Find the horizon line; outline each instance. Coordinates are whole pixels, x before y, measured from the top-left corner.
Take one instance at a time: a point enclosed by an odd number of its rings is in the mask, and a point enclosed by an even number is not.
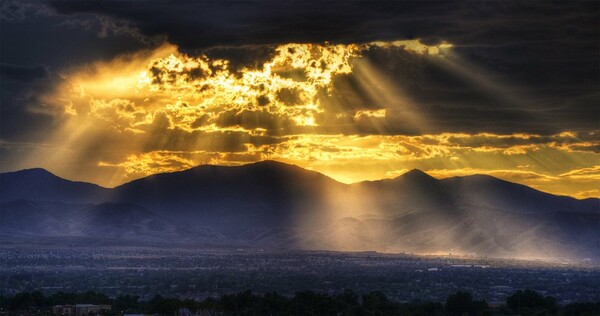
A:
[[[408,169],[394,177],[387,177],[370,180],[364,180],[353,182],[347,182],[341,181],[325,173],[300,166],[296,164],[270,159],[237,164],[224,164],[222,165],[209,163],[201,164],[188,168],[179,170],[162,172],[145,175],[119,184],[114,186],[104,186],[94,182],[75,179],[71,179],[63,177],[52,171],[42,167],[35,167],[9,171],[1,171],[0,174],[14,173],[31,170],[42,170],[51,174],[54,176],[67,181],[91,184],[106,189],[113,189],[126,184],[153,176],[167,174],[173,174],[183,172],[202,167],[213,167],[234,168],[241,167],[263,163],[274,163],[299,168],[306,171],[316,173],[326,177],[336,182],[346,185],[353,185],[363,183],[392,180],[396,179],[415,171],[425,174],[427,176],[437,180],[478,176],[484,176],[489,177],[512,184],[524,186],[540,192],[557,196],[562,196],[572,198],[577,200],[600,199],[600,197],[586,197],[582,198],[572,195],[550,192],[533,187],[529,185],[500,178],[489,174],[481,173],[475,173],[464,175],[457,175],[445,177],[437,177],[432,175],[426,171],[418,168]]]

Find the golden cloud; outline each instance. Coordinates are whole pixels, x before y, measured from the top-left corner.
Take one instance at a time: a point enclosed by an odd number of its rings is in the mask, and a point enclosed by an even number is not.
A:
[[[128,155],[126,161],[116,164],[105,162],[99,162],[98,165],[102,167],[116,167],[123,168],[128,177],[139,177],[159,173],[171,172],[183,170],[196,166],[196,163],[190,159],[184,158],[185,155],[189,155],[189,153],[183,153],[163,151],[157,151],[153,152]]]
[[[600,180],[600,165],[597,165],[599,166],[595,166],[586,168],[575,169],[560,175],[562,177],[567,177],[575,179],[581,179]]]
[[[420,168],[436,177],[462,176],[476,174],[486,174],[510,181],[525,184],[544,191],[577,196],[577,192],[596,189],[597,182],[591,180],[598,178],[598,167],[571,169],[567,172],[558,173],[553,165],[545,166],[538,163],[555,156],[569,155],[555,163],[569,165],[575,163],[590,161],[589,157],[563,152],[546,144],[530,145],[533,149],[529,150],[524,154],[515,154],[511,152],[513,147],[523,149],[523,145],[495,148],[489,147],[500,139],[513,136],[486,134],[488,141],[483,142],[480,135],[471,135],[477,145],[486,149],[482,150],[473,144],[452,142],[456,137],[465,138],[464,134],[456,135],[445,133],[436,135],[407,136],[397,135],[318,135],[310,134],[282,136],[265,143],[254,141],[244,142],[244,149],[233,151],[196,150],[184,151],[156,151],[148,153],[126,155],[124,161],[111,163],[101,162],[100,167],[121,167],[125,179],[132,179],[140,176],[169,171],[182,170],[193,166],[207,163],[225,165],[235,165],[264,160],[276,160],[290,163],[321,172],[343,182],[350,183],[359,181],[395,177],[412,168]],[[227,141],[227,134],[223,134],[223,140]],[[248,131],[236,131],[242,135]],[[582,155],[596,155],[591,152]],[[235,137],[236,142],[243,141]]]
[[[593,198],[599,198],[600,196],[600,190],[598,189],[591,189],[593,190],[580,191],[573,194],[573,196],[580,199]]]
[[[226,59],[210,58],[205,55],[192,56],[178,52],[177,47],[166,44],[154,50],[123,56],[109,62],[100,62],[67,74],[68,80],[56,96],[70,101],[65,107],[65,112],[74,115],[90,115],[105,121],[121,129],[134,128],[138,125],[148,123],[157,112],[164,113],[176,127],[187,131],[213,129],[223,114],[248,112],[282,118],[282,124],[299,127],[318,126],[324,110],[320,98],[331,92],[333,79],[337,76],[353,73],[354,60],[361,57],[363,51],[372,47],[396,48],[419,54],[438,55],[441,49],[452,46],[446,43],[435,46],[425,45],[416,40],[394,42],[339,45],[327,44],[289,44],[273,47],[274,53],[270,59],[258,66],[232,70],[230,66],[231,61]],[[355,117],[385,117],[385,110],[366,110],[356,112]],[[127,102],[135,111],[118,107]]]
[[[553,135],[472,133],[453,133],[390,135],[385,125],[391,117],[403,116],[393,124],[412,125],[414,131],[427,124],[428,118],[421,114],[418,104],[369,64],[362,54],[371,49],[388,49],[401,50],[409,54],[423,54],[430,58],[442,58],[451,45],[446,43],[433,46],[414,41],[405,41],[350,44],[286,44],[272,47],[272,54],[258,64],[234,66],[229,59],[181,53],[174,45],[165,44],[155,49],[122,56],[110,61],[95,63],[67,73],[63,85],[46,98],[59,109],[51,112],[65,116],[66,124],[46,143],[53,144],[53,152],[41,147],[22,162],[36,166],[50,164],[56,170],[56,166],[91,165],[98,169],[86,180],[110,186],[150,174],[181,170],[201,164],[240,164],[268,159],[283,161],[321,172],[346,183],[393,177],[405,170],[420,168],[438,177],[482,173],[525,184],[550,192],[580,196],[594,194],[593,180],[598,180],[597,160],[600,144],[596,136],[570,131]],[[352,93],[352,85],[338,87],[335,80],[351,75],[369,97],[363,99]]]

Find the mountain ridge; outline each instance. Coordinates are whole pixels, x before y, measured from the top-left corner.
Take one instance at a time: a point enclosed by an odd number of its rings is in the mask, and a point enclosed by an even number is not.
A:
[[[109,189],[63,180],[28,182],[17,176],[0,174],[0,229],[15,235],[39,232],[52,236],[109,237],[122,242],[183,243],[195,246],[211,244],[245,247],[346,250],[355,251],[373,250],[386,252],[405,251],[417,253],[451,252],[495,256],[540,256],[584,258],[589,257],[600,258],[597,240],[600,221],[600,199],[579,200],[569,197],[557,196],[490,176],[472,176],[437,179],[419,170],[412,170],[393,179],[344,184],[319,173],[280,162],[267,161],[240,166],[204,165],[182,171],[152,175]],[[30,174],[49,175],[39,170]],[[27,189],[22,193],[14,188]],[[46,187],[47,183],[60,185]],[[15,187],[9,181],[17,181]]]
[[[591,197],[585,198],[579,198],[572,196],[544,191],[516,182],[509,181],[504,179],[485,174],[478,174],[478,173],[467,175],[442,178],[437,178],[418,168],[414,168],[394,178],[385,178],[373,180],[366,180],[350,183],[343,183],[321,172],[303,168],[297,165],[282,162],[273,160],[264,160],[241,165],[226,165],[204,164],[195,166],[187,169],[169,172],[163,172],[149,175],[120,184],[113,187],[105,187],[92,182],[67,179],[53,173],[41,167],[37,167],[5,172],[0,172],[0,177],[11,174],[16,174],[34,172],[38,172],[53,176],[62,180],[74,183],[89,184],[104,189],[114,189],[131,183],[161,175],[169,175],[178,174],[195,170],[200,170],[206,168],[222,168],[226,169],[253,166],[263,166],[267,165],[276,166],[284,166],[291,167],[295,169],[318,174],[331,180],[343,185],[354,185],[381,182],[388,182],[405,178],[406,176],[427,178],[439,181],[454,179],[469,179],[475,177],[489,178],[497,181],[501,181],[510,184],[522,186],[542,193],[561,197],[565,197],[581,201],[590,200],[596,200],[600,201],[600,198]]]
[[[91,202],[102,198],[110,189],[92,183],[80,181],[74,181],[62,178],[43,168],[33,168],[12,172],[0,173],[0,201],[14,200],[18,199],[49,200],[55,200],[59,195],[67,200],[81,202]]]

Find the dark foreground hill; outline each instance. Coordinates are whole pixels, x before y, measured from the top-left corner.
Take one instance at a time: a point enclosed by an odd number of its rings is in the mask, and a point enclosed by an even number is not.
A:
[[[505,305],[491,306],[484,300],[474,299],[469,292],[459,291],[448,296],[444,303],[423,300],[401,303],[395,302],[380,291],[376,291],[360,295],[351,290],[347,290],[335,295],[329,295],[306,290],[297,293],[292,297],[284,296],[275,292],[260,295],[248,291],[208,298],[202,301],[168,298],[157,295],[148,302],[140,301],[138,296],[121,295],[116,298],[110,298],[105,294],[93,292],[79,293],[59,293],[47,296],[40,292],[23,292],[10,297],[0,297],[0,307],[14,314],[42,315],[51,311],[54,305],[84,302],[110,306],[111,310],[105,310],[106,314],[116,314],[118,310],[133,313],[144,312],[148,314],[167,315],[175,314],[179,311],[195,311],[200,314],[213,315],[334,315],[485,315],[489,314],[498,315],[596,315],[600,307],[600,302],[579,302],[562,305],[558,304],[553,296],[544,296],[534,291],[528,289],[518,291],[507,297]]]
[[[0,174],[0,230],[5,241],[24,236],[81,237],[97,239],[110,239],[120,243],[183,244],[193,246],[213,245],[253,247],[351,250],[402,251],[420,253],[448,253],[514,257],[600,259],[600,199],[581,200],[544,193],[528,187],[488,176],[478,175],[438,180],[418,170],[414,170],[394,179],[345,185],[318,173],[282,163],[266,161],[237,167],[201,166],[180,172],[152,175],[109,190],[92,184],[65,180],[39,169]]]

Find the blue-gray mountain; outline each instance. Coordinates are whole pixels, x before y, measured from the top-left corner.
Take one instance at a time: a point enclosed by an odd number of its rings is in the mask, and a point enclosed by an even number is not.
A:
[[[242,247],[312,249],[399,251],[419,253],[450,253],[510,257],[567,258],[577,260],[585,258],[600,260],[600,199],[581,200],[544,193],[525,186],[482,175],[449,178],[438,180],[418,170],[411,171],[394,179],[363,182],[349,185],[340,183],[321,174],[278,162],[266,161],[237,167],[202,166],[179,172],[153,175],[110,189],[87,183],[64,180],[42,169],[32,169],[0,174],[0,242],[9,243],[23,240],[59,243],[63,242],[168,245],[191,247]]]

